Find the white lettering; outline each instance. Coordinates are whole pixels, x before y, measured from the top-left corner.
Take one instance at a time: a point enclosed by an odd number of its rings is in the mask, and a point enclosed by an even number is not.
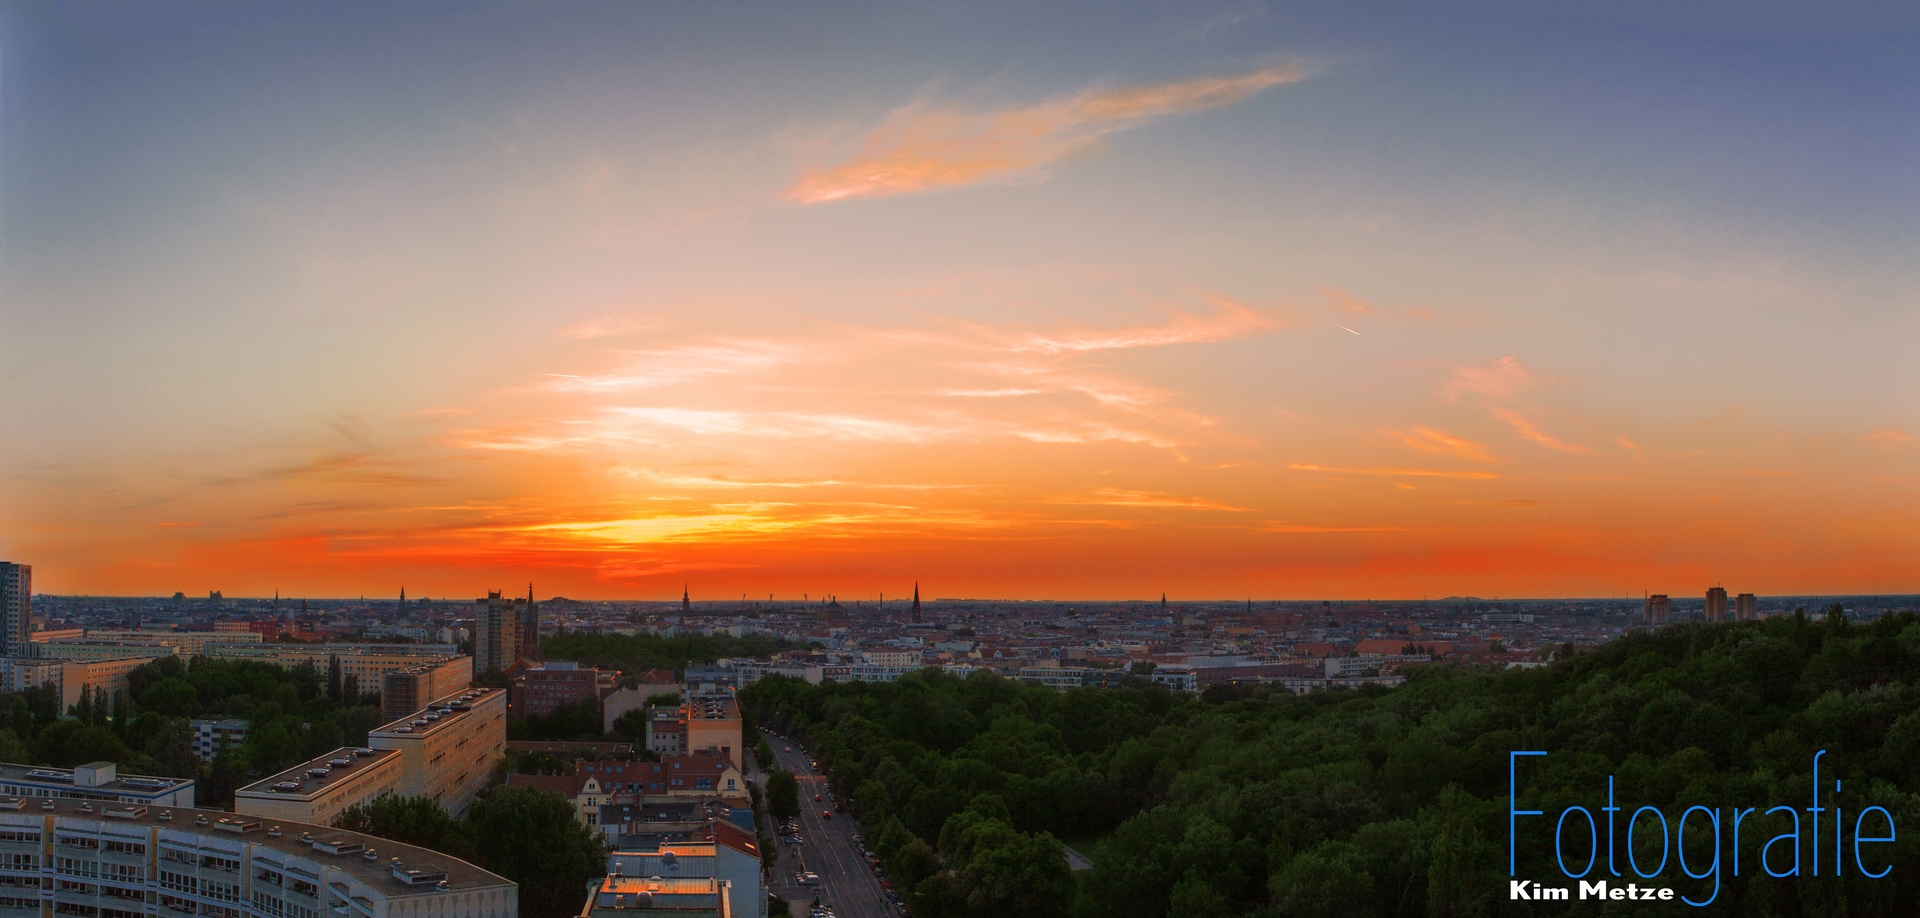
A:
[[[1591,896],[1602,899],[1607,898],[1607,881],[1603,880],[1590,883],[1584,880],[1579,883],[1579,899],[1584,900]]]
[[[1523,880],[1510,880],[1510,900],[1530,900],[1527,889],[1527,881]]]

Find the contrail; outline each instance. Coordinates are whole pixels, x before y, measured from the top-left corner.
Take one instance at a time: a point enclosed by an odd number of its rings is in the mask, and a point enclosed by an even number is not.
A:
[[[1339,325],[1337,326],[1356,335],[1360,335],[1360,333],[1354,330],[1343,325]]]

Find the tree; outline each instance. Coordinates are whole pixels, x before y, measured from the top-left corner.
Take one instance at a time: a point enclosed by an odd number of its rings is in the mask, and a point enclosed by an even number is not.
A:
[[[606,850],[600,835],[577,818],[572,802],[559,794],[522,785],[503,785],[471,804],[464,820],[472,852],[484,868],[519,884],[520,914],[529,918],[570,918],[578,913],[583,892],[590,878],[604,874]]]
[[[797,780],[791,773],[776,768],[769,773],[766,781],[767,807],[770,817],[781,820],[796,818],[799,813],[799,790]]]
[[[433,799],[421,796],[393,796],[349,808],[337,816],[333,826],[381,837],[462,857],[467,847],[463,826]]]

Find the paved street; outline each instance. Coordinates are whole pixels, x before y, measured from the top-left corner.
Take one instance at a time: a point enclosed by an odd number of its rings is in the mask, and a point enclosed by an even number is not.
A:
[[[831,810],[825,778],[811,770],[807,755],[801,747],[767,733],[767,737],[780,767],[794,774],[799,782],[801,804],[800,827],[804,845],[796,846],[781,842],[782,853],[770,891],[793,903],[796,915],[806,915],[805,907],[812,902],[817,889],[793,885],[794,874],[810,870],[822,878],[817,891],[822,904],[833,907],[837,918],[897,918],[899,911],[886,896],[875,873],[851,837],[858,831],[854,821],[844,813],[835,813],[831,819],[822,818],[822,810]],[[813,801],[816,794],[824,799],[819,802]]]

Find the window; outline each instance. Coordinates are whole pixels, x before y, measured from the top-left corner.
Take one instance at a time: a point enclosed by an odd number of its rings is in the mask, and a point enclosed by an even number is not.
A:
[[[19,854],[5,854],[0,856],[0,869],[20,871],[39,871],[41,864],[39,855]]]
[[[121,882],[140,882],[145,880],[145,871],[144,867],[134,865],[114,864],[104,864],[102,874],[105,878]]]
[[[67,857],[56,857],[56,873],[63,875],[93,878],[101,876],[98,862]]]
[[[103,846],[103,850],[112,853],[137,856],[144,856],[147,847],[144,843],[114,840],[107,840]]]

